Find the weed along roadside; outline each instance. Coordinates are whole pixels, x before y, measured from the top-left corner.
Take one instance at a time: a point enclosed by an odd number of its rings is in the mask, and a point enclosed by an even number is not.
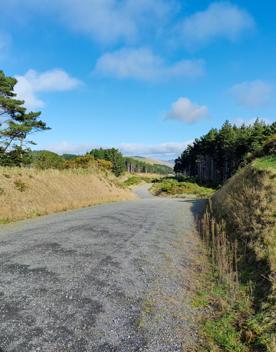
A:
[[[276,283],[275,279],[276,269],[275,223],[276,181],[276,157],[264,157],[255,161],[239,171],[209,200],[204,213],[198,222],[199,232],[210,260],[209,266],[210,270],[203,270],[201,277],[201,286],[194,300],[194,306],[207,309],[208,314],[203,318],[201,332],[206,342],[205,347],[206,351],[229,351],[248,352],[267,351],[271,352],[276,350],[275,330],[276,326],[275,305]]]

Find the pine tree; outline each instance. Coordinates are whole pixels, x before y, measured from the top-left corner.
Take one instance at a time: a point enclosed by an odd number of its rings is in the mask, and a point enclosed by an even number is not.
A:
[[[91,154],[95,159],[96,160],[103,159],[101,160],[106,160],[112,162],[112,172],[117,176],[121,175],[125,170],[126,172],[125,161],[123,157],[123,156],[119,150],[114,148],[106,149],[98,148],[100,149],[95,149],[91,150],[89,154]]]
[[[24,106],[24,101],[16,99],[16,94],[13,89],[18,81],[14,78],[6,76],[3,71],[0,71],[0,165],[22,165],[26,159],[27,153],[26,145],[31,144],[36,144],[32,141],[26,140],[29,135],[36,132],[49,129],[44,122],[39,119],[41,112],[28,112]]]
[[[275,143],[276,123],[268,124],[258,119],[251,125],[238,127],[226,121],[219,130],[212,129],[205,135],[198,139],[195,139],[194,143],[186,148],[181,155],[175,162],[174,171],[198,178],[199,176],[207,181],[211,181],[215,184],[220,184],[228,178],[242,165],[244,165],[258,155],[266,155],[263,153],[272,153],[275,149]],[[204,175],[201,174],[203,169]]]

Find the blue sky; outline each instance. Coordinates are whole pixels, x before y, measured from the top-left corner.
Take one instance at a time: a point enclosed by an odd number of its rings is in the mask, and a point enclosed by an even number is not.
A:
[[[276,5],[274,1],[264,1],[150,0],[60,0],[55,2],[50,0],[0,0],[1,15],[0,32],[0,67],[9,75],[16,76],[18,80],[16,88],[19,97],[24,99],[29,109],[42,111],[42,117],[53,130],[35,136],[38,149],[46,148],[60,153],[67,152],[82,153],[94,146],[114,146],[120,148],[124,154],[149,156],[167,160],[175,157],[195,138],[205,133],[212,127],[219,127],[227,119],[238,124],[249,123],[258,116],[269,122],[274,122],[276,69],[276,23],[275,19]]]

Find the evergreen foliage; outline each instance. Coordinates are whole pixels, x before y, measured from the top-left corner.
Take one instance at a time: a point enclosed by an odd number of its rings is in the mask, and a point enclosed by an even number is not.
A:
[[[116,176],[120,176],[125,170],[125,163],[124,158],[120,151],[118,149],[112,148],[108,149],[98,148],[100,149],[95,149],[91,150],[89,154],[94,157],[95,160],[106,160],[111,162],[112,164],[112,171]]]
[[[211,129],[207,134],[198,139],[191,145],[187,147],[179,158],[175,160],[175,165],[174,169],[176,173],[182,173],[186,175],[195,177],[201,181],[210,181],[216,184],[220,184],[233,175],[239,166],[251,161],[254,156],[262,153],[271,154],[275,153],[275,137],[273,138],[276,132],[276,122],[269,125],[258,119],[251,125],[247,126],[243,124],[240,128],[226,121],[219,130],[215,129]]]
[[[31,134],[40,131],[47,130],[48,128],[44,122],[39,119],[41,112],[28,112],[24,106],[24,101],[16,99],[16,93],[14,92],[14,88],[17,82],[15,78],[6,76],[3,71],[0,71],[0,165],[19,166],[30,162],[28,155],[28,150],[26,147],[27,144],[36,144],[32,141],[26,138]]]

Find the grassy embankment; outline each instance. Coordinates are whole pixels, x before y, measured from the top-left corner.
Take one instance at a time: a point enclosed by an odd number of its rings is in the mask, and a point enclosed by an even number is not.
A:
[[[242,169],[227,182],[210,200],[200,224],[200,232],[208,250],[211,261],[212,273],[204,270],[202,285],[193,303],[194,307],[204,307],[207,311],[206,318],[202,325],[202,331],[207,342],[204,351],[235,351],[239,352],[276,351],[275,333],[276,329],[276,308],[275,304],[276,296],[276,165],[276,156],[270,156],[257,159],[251,164]]]
[[[0,223],[3,223],[66,210],[90,206],[102,203],[129,199],[133,199],[134,195],[129,191],[120,186],[115,177],[108,172],[101,171],[97,168],[81,169],[59,170],[50,169],[48,170],[42,170],[22,168],[8,168],[0,167]]]

